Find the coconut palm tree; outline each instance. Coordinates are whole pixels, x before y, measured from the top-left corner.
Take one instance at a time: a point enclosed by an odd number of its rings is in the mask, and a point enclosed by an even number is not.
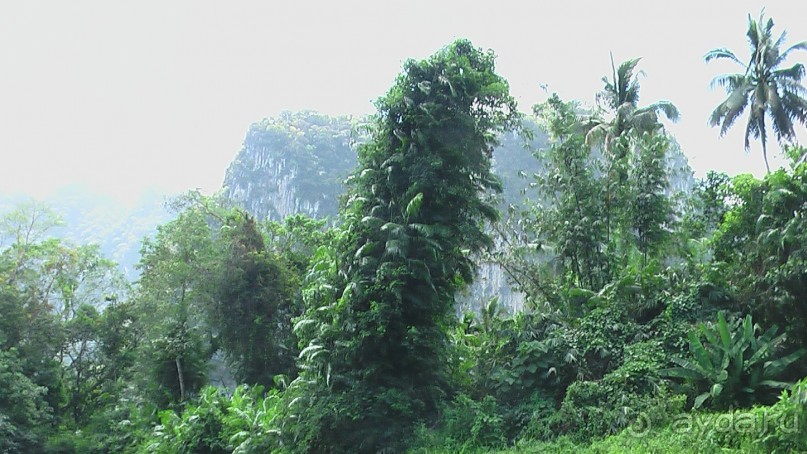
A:
[[[604,145],[606,151],[611,151],[611,144],[614,139],[619,137],[628,131],[635,131],[639,133],[657,131],[663,126],[658,122],[659,112],[672,121],[677,121],[680,116],[678,109],[669,101],[661,101],[642,107],[638,107],[639,97],[639,87],[638,74],[634,74],[640,57],[623,62],[617,69],[611,54],[612,74],[612,80],[606,76],[601,79],[606,86],[596,96],[599,112],[592,116],[588,123],[586,141],[589,145],[600,144]]]
[[[800,62],[785,68],[779,68],[793,50],[807,50],[807,41],[800,42],[781,52],[786,36],[784,31],[777,40],[773,38],[772,30],[775,22],[771,19],[765,21],[764,12],[760,14],[759,22],[749,15],[747,36],[752,54],[746,64],[729,50],[724,48],[714,49],[705,55],[705,62],[718,59],[727,59],[735,62],[744,68],[744,72],[720,75],[714,78],[711,85],[725,88],[728,96],[712,113],[709,120],[710,126],[720,126],[720,136],[724,135],[741,115],[749,108],[748,120],[745,131],[745,148],[748,152],[751,137],[761,141],[766,170],[770,172],[767,153],[768,126],[765,119],[769,116],[778,142],[791,141],[795,138],[794,119],[804,125],[807,121],[807,89],[800,83],[805,74],[805,67]]]

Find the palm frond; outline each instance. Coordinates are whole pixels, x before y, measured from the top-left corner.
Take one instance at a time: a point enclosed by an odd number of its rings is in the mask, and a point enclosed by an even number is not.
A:
[[[793,94],[798,96],[807,98],[807,88],[799,82],[793,80],[791,79],[786,78],[777,80],[777,83],[782,91],[783,95],[789,92]]]
[[[757,21],[753,19],[749,13],[748,18],[748,29],[746,35],[750,45],[753,50],[757,49],[759,46],[760,37],[758,31],[758,26]]]
[[[617,71],[617,77],[615,81],[617,86],[618,100],[619,104],[628,103],[635,106],[638,102],[638,94],[640,87],[638,81],[634,76],[634,72],[637,65],[641,58],[635,58],[624,62],[620,65]]]
[[[733,91],[747,80],[748,76],[744,74],[734,73],[736,74],[725,74],[714,77],[710,83],[710,89],[713,89],[718,86],[726,89],[727,93]]]
[[[774,24],[773,20],[769,18],[765,24],[764,35],[769,41],[771,39],[770,38]],[[763,11],[760,16],[760,23],[763,22],[764,18],[764,11]]]
[[[657,112],[662,112],[669,120],[673,122],[677,122],[680,118],[680,112],[674,104],[669,101],[659,101],[647,107],[651,108]]]
[[[768,103],[768,113],[772,118],[774,131],[778,140],[787,139],[792,138],[795,134],[792,121],[788,112],[784,107],[781,99],[778,94],[775,86],[766,86]]]
[[[766,163],[766,167],[768,167],[767,162],[767,153],[766,149],[767,137],[767,129],[765,123],[765,115],[763,114],[758,116],[758,137],[762,145],[763,151],[763,157]]]
[[[759,124],[757,118],[752,114],[748,117],[748,121],[745,132],[744,141],[744,147],[747,152],[750,148],[750,137],[759,138]]]
[[[720,59],[728,59],[735,62],[741,66],[746,67],[746,63],[742,62],[733,52],[725,48],[718,48],[712,50],[705,54],[704,59],[707,63],[713,60]]]
[[[805,75],[805,69],[804,64],[798,63],[790,67],[782,69],[776,70],[772,72],[772,78],[778,81],[784,79],[788,79],[797,82],[801,80]]]
[[[712,114],[709,120],[710,126],[716,126],[721,125],[720,135],[723,136],[745,110],[748,103],[748,98],[746,94],[748,89],[741,89],[738,87],[730,93],[726,100],[719,104]]]
[[[630,122],[630,129],[633,129],[639,132],[649,132],[657,130],[663,126],[658,121],[658,116],[655,109],[648,107],[640,109],[636,110],[631,117]]]
[[[798,94],[791,91],[784,91],[782,97],[783,106],[792,118],[797,120],[803,124],[807,124],[807,99],[806,99]]]
[[[779,49],[783,46],[787,36],[787,32],[783,31],[780,35],[776,42],[771,46],[771,50],[774,50],[777,57],[778,58],[770,63],[774,65],[775,65],[781,56],[778,52]]]
[[[595,125],[589,129],[585,136],[585,142],[589,147],[601,144],[603,143],[607,135],[607,125],[601,123]]]
[[[791,52],[798,50],[803,50],[807,51],[807,41],[803,41],[793,45],[780,54],[778,59],[776,62],[777,65],[783,63],[788,57]]]

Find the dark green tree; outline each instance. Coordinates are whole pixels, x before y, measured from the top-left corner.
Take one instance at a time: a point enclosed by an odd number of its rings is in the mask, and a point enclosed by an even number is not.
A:
[[[609,277],[607,258],[605,254],[608,240],[607,224],[603,221],[606,208],[599,194],[601,185],[596,175],[590,148],[585,144],[583,127],[574,104],[562,101],[554,94],[545,104],[536,107],[536,114],[541,117],[553,143],[541,156],[550,164],[548,174],[538,179],[539,190],[544,201],[540,206],[536,206],[529,217],[535,220],[534,227],[538,238],[549,246],[559,262],[562,285],[588,288],[597,291],[605,284]]]
[[[666,133],[658,118],[663,115],[673,122],[680,118],[679,110],[669,101],[658,101],[646,106],[639,106],[639,94],[640,86],[636,69],[641,58],[631,59],[615,67],[612,56],[612,78],[603,77],[604,88],[596,96],[598,108],[585,125],[587,145],[600,148],[601,155],[597,161],[602,177],[601,182],[604,195],[604,209],[603,218],[607,235],[608,251],[613,266],[624,266],[631,245],[639,245],[646,251],[650,247],[645,234],[650,227],[645,211],[634,209],[637,203],[643,204],[645,208],[664,211],[654,213],[653,218],[670,217],[669,207],[647,202],[662,202],[667,199],[658,191],[657,186],[667,187],[666,164],[665,160],[669,142],[664,139],[653,139]],[[635,171],[639,166],[654,174],[652,183],[642,172]],[[658,144],[660,140],[664,140],[664,147],[650,146],[651,142]],[[638,242],[630,240],[638,236]],[[637,216],[645,218],[640,221]]]
[[[753,314],[755,319],[768,326],[779,325],[787,335],[786,342],[790,348],[807,348],[807,307],[804,303],[807,293],[807,224],[804,217],[807,204],[807,162],[794,162],[790,170],[780,169],[766,175],[764,179],[758,180],[749,175],[741,175],[734,178],[730,186],[730,207],[715,233],[713,240],[715,258],[742,303],[743,310]],[[803,376],[805,366],[791,368],[791,380]],[[799,153],[791,153],[795,161]]]
[[[7,453],[39,452],[42,448],[42,436],[50,422],[51,413],[44,398],[47,389],[37,385],[23,372],[23,366],[16,349],[1,349],[0,354],[0,451]]]
[[[791,52],[795,50],[807,50],[807,41],[800,42],[782,51],[786,35],[784,31],[776,40],[772,31],[774,24],[772,19],[765,20],[764,11],[756,21],[749,14],[747,35],[751,52],[748,62],[744,63],[730,50],[723,48],[714,49],[705,55],[706,62],[718,59],[728,59],[738,64],[745,70],[741,73],[719,75],[713,79],[712,86],[725,87],[728,97],[716,107],[709,119],[710,126],[720,126],[720,136],[724,135],[744,112],[749,108],[748,121],[745,130],[745,150],[749,150],[751,137],[761,141],[766,170],[770,172],[767,155],[768,126],[765,119],[769,117],[778,142],[791,141],[795,138],[794,120],[803,124],[807,123],[807,91],[801,83],[805,73],[804,65],[799,62],[789,67],[782,67]]]
[[[294,281],[295,277],[284,261],[266,248],[263,237],[252,217],[236,211],[231,217],[219,241],[224,249],[221,253],[210,307],[210,325],[217,332],[219,347],[223,349],[235,368],[237,380],[244,383],[274,386],[274,375],[292,375],[296,356],[296,341],[291,331],[293,317],[301,315],[295,307],[294,290],[297,286]]]
[[[501,187],[491,172],[490,158],[496,135],[517,122],[515,101],[509,96],[507,82],[494,72],[494,54],[475,49],[469,41],[457,41],[425,61],[408,61],[388,94],[379,100],[370,141],[359,149],[360,170],[352,177],[344,217],[346,233],[339,249],[339,287],[344,289],[337,301],[323,301],[321,307],[311,307],[298,327],[315,325],[301,353],[303,371],[300,383],[310,382],[302,390],[304,398],[297,401],[300,449],[316,452],[329,451],[370,452],[403,450],[417,421],[429,421],[436,415],[439,401],[450,391],[446,330],[454,322],[454,292],[474,279],[473,253],[491,244],[482,222],[497,219],[498,212],[484,195]]]
[[[209,330],[204,315],[204,309],[210,298],[209,285],[213,275],[211,263],[214,259],[213,241],[207,215],[200,209],[189,209],[180,213],[177,219],[159,227],[155,238],[144,240],[140,268],[142,273],[135,298],[138,308],[140,325],[146,341],[141,344],[139,357],[141,374],[140,382],[156,404],[163,406],[171,402],[181,402],[203,386],[208,362],[211,354]]]
[[[668,185],[668,178],[665,166],[665,156],[669,143],[666,137],[659,135],[654,136],[649,133],[645,133],[635,141],[636,152],[633,157],[629,172],[632,189],[627,207],[628,217],[634,240],[634,244],[642,257],[643,266],[647,264],[648,258],[656,255],[662,251],[670,235],[673,210],[667,193]]]

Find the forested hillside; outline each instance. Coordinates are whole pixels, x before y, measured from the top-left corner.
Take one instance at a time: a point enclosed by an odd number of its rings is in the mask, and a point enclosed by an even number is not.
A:
[[[157,225],[169,220],[172,215],[164,204],[171,197],[153,192],[144,194],[133,205],[124,205],[112,198],[100,196],[80,187],[72,187],[62,189],[50,196],[38,201],[24,196],[0,196],[0,214],[7,214],[19,206],[32,203],[41,204],[53,210],[61,222],[48,233],[76,245],[98,245],[103,256],[115,262],[128,279],[135,279],[137,275],[136,266],[140,257],[140,249],[143,238],[154,233]]]
[[[725,134],[746,113],[748,139],[777,138],[789,164],[758,178],[712,171],[697,181],[668,126],[682,115],[671,101],[639,97],[654,80],[635,58],[591,72],[603,85],[586,103],[552,94],[536,106],[517,106],[507,81],[497,72],[495,55],[461,38],[422,60],[407,60],[389,90],[376,101],[377,114],[361,120],[312,112],[285,113],[253,124],[218,193],[209,197],[193,190],[170,200],[171,216],[143,234],[135,278],[128,278],[110,257],[128,258],[130,236],[156,218],[110,211],[107,218],[71,208],[71,197],[54,209],[28,202],[8,208],[0,219],[0,451],[14,453],[521,452],[785,452],[807,451],[807,321],[807,150],[794,139],[807,120],[803,65],[780,67],[789,51],[807,50],[804,42],[788,49],[772,33],[773,23],[762,16],[748,21],[751,59],[718,47],[705,58],[739,62],[741,73],[716,76],[727,95],[709,120]],[[61,218],[83,233],[66,240]],[[116,239],[96,246],[113,231]],[[95,229],[89,218],[108,225]]]

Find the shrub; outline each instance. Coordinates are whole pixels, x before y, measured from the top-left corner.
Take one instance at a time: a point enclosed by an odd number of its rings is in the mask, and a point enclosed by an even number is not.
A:
[[[531,421],[524,434],[529,437],[548,441],[560,435],[568,435],[571,439],[584,441],[596,437],[617,433],[641,417],[644,423],[659,425],[666,423],[675,414],[681,411],[685,400],[683,396],[672,395],[664,386],[658,374],[664,363],[664,354],[659,341],[647,341],[628,346],[625,350],[623,364],[598,381],[578,381],[569,386],[558,412],[544,412],[542,416]]]
[[[771,391],[783,388],[788,384],[778,381],[787,366],[799,359],[804,353],[803,348],[780,358],[775,356],[785,335],[776,336],[777,330],[774,326],[757,337],[760,326],[753,324],[750,314],[738,323],[731,325],[726,321],[725,313],[719,312],[717,324],[713,326],[700,325],[697,331],[690,331],[689,336],[690,358],[674,358],[673,361],[680,367],[671,368],[664,371],[667,376],[682,379],[695,394],[693,407],[698,408],[708,401],[713,408],[724,409],[734,406],[747,407],[755,403],[766,403],[771,396]]]
[[[474,452],[481,448],[489,448],[503,447],[507,441],[505,433],[505,422],[497,401],[491,396],[487,396],[477,402],[465,394],[459,394],[446,406],[436,429],[432,430],[422,427],[417,432],[411,448],[415,451],[431,452],[442,450],[449,452]]]

